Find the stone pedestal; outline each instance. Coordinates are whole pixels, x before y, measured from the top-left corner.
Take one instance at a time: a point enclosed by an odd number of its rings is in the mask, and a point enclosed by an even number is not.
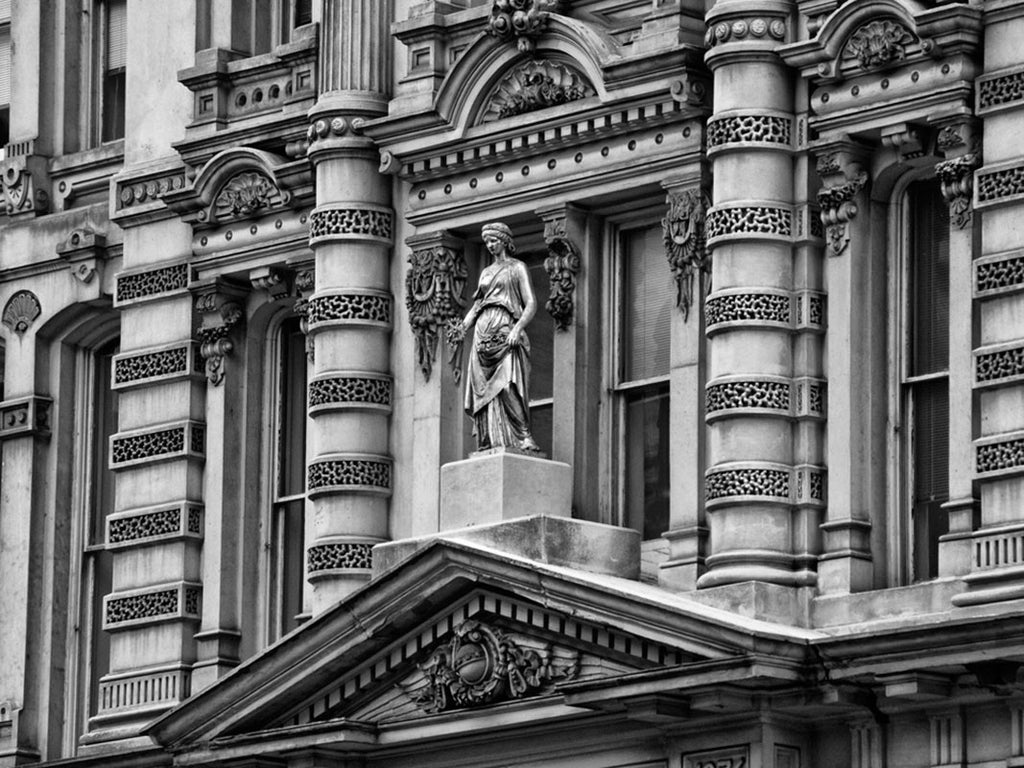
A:
[[[496,523],[512,519],[536,515],[571,517],[572,470],[569,464],[507,451],[476,454],[469,459],[445,464],[441,468],[440,509],[440,531]]]

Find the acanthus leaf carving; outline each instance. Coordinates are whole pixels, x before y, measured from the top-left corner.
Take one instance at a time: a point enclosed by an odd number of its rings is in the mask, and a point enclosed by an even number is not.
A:
[[[962,230],[971,220],[972,212],[973,171],[982,165],[979,153],[971,152],[936,164],[935,171],[941,185],[941,191],[950,208],[951,221]]]
[[[861,68],[865,70],[872,69],[903,60],[906,56],[906,46],[915,42],[916,38],[904,25],[896,21],[887,19],[872,21],[857,29],[850,37],[844,49],[844,58],[856,58]]]
[[[223,381],[225,373],[225,358],[234,350],[234,345],[229,335],[233,327],[241,321],[244,315],[244,311],[239,301],[245,292],[242,288],[219,283],[202,286],[198,289],[195,300],[195,310],[201,315],[202,321],[196,332],[200,347],[200,354],[205,363],[205,372],[210,385],[217,386]]]
[[[856,217],[859,209],[854,199],[868,183],[869,176],[854,151],[841,149],[834,151],[826,151],[818,156],[816,170],[826,185],[817,192],[817,200],[821,210],[821,220],[826,229],[825,237],[829,256],[838,256],[845,250],[849,242],[848,223]]]
[[[288,195],[280,191],[274,182],[265,175],[254,171],[244,171],[230,178],[223,186],[214,199],[212,207],[213,218],[218,221],[247,218],[256,214],[262,210],[287,202]]]
[[[529,60],[516,67],[499,82],[490,96],[480,122],[486,123],[593,96],[596,92],[588,80],[579,72],[561,63],[545,60]]]
[[[430,378],[437,351],[437,344],[442,328],[459,319],[465,306],[464,291],[468,273],[462,253],[451,244],[436,239],[431,242],[417,243],[408,259],[410,266],[406,275],[406,304],[413,333],[416,339],[417,361],[426,379]],[[449,357],[456,382],[461,378],[460,346],[449,344]]]
[[[556,659],[549,645],[543,655],[532,649],[523,647],[505,633],[477,621],[469,620],[456,627],[449,642],[437,650],[419,667],[427,684],[414,698],[426,712],[435,713],[457,708],[480,706],[540,693],[554,681],[573,679],[579,672],[579,654],[566,660]]]
[[[579,272],[581,264],[580,252],[566,232],[565,219],[560,217],[546,222],[544,236],[549,253],[543,264],[549,277],[550,291],[545,307],[552,317],[558,330],[566,330],[572,321],[574,310],[574,293],[576,282],[576,276]]]
[[[695,276],[706,274],[709,264],[705,219],[709,203],[702,190],[695,188],[669,194],[667,200],[669,207],[666,217],[662,219],[663,237],[667,259],[677,286],[677,304],[687,321],[693,301],[693,284]]]

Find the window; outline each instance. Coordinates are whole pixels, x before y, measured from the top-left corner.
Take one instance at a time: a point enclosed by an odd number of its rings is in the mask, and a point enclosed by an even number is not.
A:
[[[110,638],[103,628],[103,598],[112,591],[112,553],[105,547],[107,515],[114,510],[114,476],[108,465],[107,458],[110,437],[118,430],[118,396],[111,388],[112,361],[119,348],[118,338],[101,342],[99,348],[79,349],[75,421],[76,441],[73,498],[81,525],[77,545],[78,569],[77,594],[71,596],[78,606],[76,622],[70,622],[78,637],[69,646],[71,666],[79,695],[69,697],[69,706],[79,708],[65,719],[68,725],[65,742],[65,754],[74,754],[77,737],[88,730],[88,719],[99,713],[99,682],[109,670]]]
[[[946,515],[941,506],[948,498],[949,413],[948,361],[949,254],[949,212],[936,181],[929,179],[911,183],[906,193],[906,223],[908,235],[903,276],[905,283],[900,312],[901,342],[900,406],[903,441],[900,452],[903,468],[905,507],[909,515],[911,580],[931,579],[938,575],[938,538],[947,531]]]
[[[256,55],[269,52],[277,45],[290,41],[294,29],[312,22],[312,0],[234,0],[232,7],[232,28],[231,43],[233,49],[248,55]]]
[[[305,515],[305,472],[307,359],[305,349],[305,336],[301,330],[299,318],[291,316],[282,323],[276,336],[277,379],[275,383],[276,423],[273,432],[275,443],[273,447],[274,483],[269,529],[271,558],[270,567],[269,641],[273,641],[297,627],[303,610]]]
[[[0,161],[5,158],[5,148],[10,139],[10,109],[12,72],[11,49],[11,0],[0,0]]]
[[[101,143],[124,138],[125,129],[127,44],[127,0],[106,0],[100,6],[101,41],[101,54],[98,70],[100,74],[100,102],[98,106]]]
[[[545,253],[520,255],[528,269],[537,304],[535,316],[527,328],[531,349],[530,404],[531,431],[535,441],[549,457],[552,451],[553,405],[554,320],[545,307],[550,293],[550,281],[544,266]]]
[[[675,285],[667,273],[660,225],[622,231],[620,235],[617,350],[613,384],[618,451],[619,496],[625,526],[641,531],[643,540],[657,539],[669,526],[669,389],[671,314],[673,310]]]

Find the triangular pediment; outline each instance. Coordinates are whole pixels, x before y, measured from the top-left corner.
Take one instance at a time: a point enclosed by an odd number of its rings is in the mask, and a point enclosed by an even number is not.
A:
[[[387,729],[457,719],[458,728],[473,729],[473,722],[500,708],[581,714],[588,707],[598,708],[617,680],[670,689],[673,675],[702,674],[708,664],[735,667],[737,676],[763,673],[755,669],[768,654],[778,669],[802,663],[805,647],[788,629],[742,619],[638,582],[540,563],[463,542],[438,539],[146,728],[155,741],[176,750],[203,749],[214,743],[220,755],[228,744],[266,744],[284,733],[293,745],[300,734],[319,745],[327,732],[340,741],[357,741],[369,749]]]

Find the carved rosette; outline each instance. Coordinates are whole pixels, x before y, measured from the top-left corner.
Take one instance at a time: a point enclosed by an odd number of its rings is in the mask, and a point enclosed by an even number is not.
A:
[[[428,381],[436,358],[438,338],[443,327],[459,320],[465,305],[464,293],[467,276],[467,269],[462,253],[449,242],[433,241],[416,245],[408,259],[410,266],[406,275],[406,292],[405,301],[412,330],[416,340],[417,363]],[[461,378],[461,362],[458,358],[460,345],[449,345],[449,356],[456,382]]]
[[[240,301],[245,292],[233,286],[212,284],[198,289],[195,300],[195,310],[201,317],[201,323],[196,333],[200,346],[200,354],[205,362],[205,372],[210,385],[217,386],[223,381],[225,371],[225,359],[234,350],[234,345],[229,336],[232,330],[245,315]]]
[[[981,166],[981,157],[976,153],[969,153],[936,164],[935,171],[941,185],[941,191],[950,208],[951,221],[959,228],[963,228],[972,220],[972,209],[971,202],[973,187],[972,181],[974,170]]]
[[[514,640],[498,630],[471,619],[456,627],[451,640],[433,653],[425,663],[418,665],[428,684],[414,699],[429,714],[457,708],[479,706],[540,693],[553,682],[574,678],[578,673],[579,655],[561,664],[555,659],[549,647],[545,655],[522,647]]]
[[[560,5],[559,0],[494,0],[486,31],[490,35],[502,41],[515,41],[518,50],[529,53],[535,49],[537,39],[545,32],[551,11],[557,11]]]
[[[545,223],[544,237],[549,253],[543,264],[549,277],[550,287],[550,294],[545,306],[552,317],[558,330],[566,330],[572,321],[574,310],[574,292],[581,263],[579,250],[567,235],[565,218],[557,218]]]
[[[915,43],[916,37],[904,26],[895,20],[880,20],[870,22],[856,30],[849,39],[844,50],[844,58],[856,58],[861,68],[867,70],[887,65],[904,59],[906,55],[906,46]]]
[[[588,80],[579,72],[563,64],[546,60],[529,60],[516,67],[499,82],[490,96],[480,122],[486,123],[593,96],[596,92]]]
[[[868,182],[868,175],[857,162],[844,162],[838,153],[828,153],[818,157],[817,172],[827,184],[818,193],[817,198],[821,211],[821,219],[826,228],[826,239],[829,255],[838,256],[845,250],[849,242],[847,224],[855,218],[858,213],[858,208],[854,200]]]
[[[709,264],[705,220],[709,201],[700,189],[695,188],[677,192],[670,192],[667,198],[669,208],[667,216],[662,219],[663,239],[670,268],[677,285],[677,305],[687,320],[693,300],[693,284],[695,275],[707,273]]]

